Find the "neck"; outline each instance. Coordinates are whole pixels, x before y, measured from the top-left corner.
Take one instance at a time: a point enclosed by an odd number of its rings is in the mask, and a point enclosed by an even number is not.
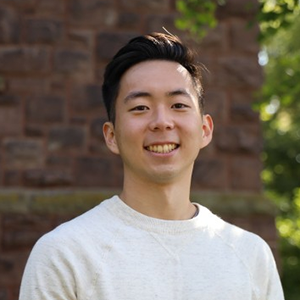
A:
[[[190,191],[191,177],[182,179],[175,182],[161,183],[144,181],[138,178],[127,180],[125,175],[123,190],[120,197],[126,204],[135,210],[150,217],[167,220],[181,220],[190,219],[195,214],[196,208],[190,201]]]

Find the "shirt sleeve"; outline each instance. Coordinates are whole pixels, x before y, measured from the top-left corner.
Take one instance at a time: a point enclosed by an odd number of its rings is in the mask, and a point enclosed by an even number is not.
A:
[[[69,252],[63,241],[58,241],[54,238],[48,235],[46,235],[39,240],[32,250],[26,265],[21,283],[19,300],[76,300],[75,278],[71,267],[70,260],[73,254]]]
[[[256,284],[256,289],[259,300],[284,300],[284,296],[281,281],[273,254],[269,246],[265,241],[261,240],[261,243],[258,243],[257,247],[258,246],[256,259],[254,276],[254,280]]]
[[[265,299],[284,300],[284,296],[281,282],[280,278],[274,258],[270,248],[268,247],[267,246],[267,250],[269,258],[269,265],[270,263],[269,270],[269,280],[267,292],[267,298]]]

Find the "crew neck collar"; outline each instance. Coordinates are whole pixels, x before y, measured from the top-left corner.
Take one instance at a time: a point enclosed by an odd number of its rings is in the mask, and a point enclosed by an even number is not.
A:
[[[137,227],[143,230],[153,232],[167,234],[178,234],[193,230],[199,228],[206,228],[208,225],[208,218],[211,213],[208,209],[201,205],[197,203],[192,203],[198,207],[199,212],[197,216],[191,219],[185,220],[167,220],[159,219],[151,217],[144,215],[133,209],[121,200],[117,195],[107,201],[106,206],[110,212],[119,218],[125,223],[134,227]]]

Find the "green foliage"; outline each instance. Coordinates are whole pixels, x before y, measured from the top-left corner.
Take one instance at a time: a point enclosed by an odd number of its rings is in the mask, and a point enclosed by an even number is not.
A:
[[[263,128],[265,145],[263,157],[265,168],[262,177],[267,190],[272,193],[270,198],[275,199],[281,212],[276,221],[277,227],[281,237],[280,244],[282,263],[282,281],[286,296],[286,300],[298,300],[300,292],[300,100],[300,68],[300,44],[299,35],[300,27],[299,10],[295,14],[289,29],[279,28],[275,36],[265,41],[264,48],[269,61],[265,66],[265,81],[261,93],[261,100],[258,106],[263,122]]]
[[[182,14],[177,20],[176,18],[175,24],[179,29],[184,30],[188,30],[194,37],[202,39],[206,34],[208,28],[212,28],[216,26],[217,22],[214,15],[217,6],[216,3],[210,0],[177,0],[176,5],[177,10]],[[218,1],[219,4],[224,1]]]
[[[280,29],[289,27],[293,22],[294,17],[295,13],[299,8],[299,0],[260,0],[260,8],[258,14],[258,20],[260,25],[261,31],[261,40],[272,38],[275,33]]]
[[[265,81],[262,90],[262,100],[259,105],[263,123],[265,143],[265,154],[263,157],[266,168],[263,173],[263,177],[268,190],[272,190],[280,195],[284,195],[290,199],[295,198],[294,189],[300,186],[300,100],[300,53],[299,49],[300,43],[297,37],[300,30],[300,23],[299,18],[295,18],[294,24],[288,31],[281,29],[271,42],[264,46],[269,58],[269,62],[265,67]]]
[[[300,291],[300,188],[295,191],[295,196],[294,201],[290,203],[290,207],[288,211],[286,211],[284,215],[279,216],[277,220],[277,227],[279,231],[281,237],[280,246],[282,261],[282,282],[285,292],[286,296],[286,300],[298,300]]]
[[[287,216],[279,216],[277,222],[279,231],[281,236],[288,242],[292,245],[298,247],[300,250],[300,188],[298,188],[295,192],[295,196],[294,201],[290,204],[290,208],[288,212]],[[299,258],[299,262],[296,262],[300,264],[300,256]],[[299,279],[300,281],[300,276]]]
[[[176,7],[181,16],[176,19],[175,24],[180,30],[186,30],[195,38],[200,40],[206,35],[209,28],[213,28],[217,25],[217,21],[215,17],[215,13],[218,6],[222,6],[226,4],[226,0],[176,0]],[[260,40],[264,40],[272,37],[279,28],[286,28],[291,25],[295,11],[299,10],[299,0],[259,0],[260,7],[256,16],[261,28]],[[253,21],[248,24],[253,24]]]

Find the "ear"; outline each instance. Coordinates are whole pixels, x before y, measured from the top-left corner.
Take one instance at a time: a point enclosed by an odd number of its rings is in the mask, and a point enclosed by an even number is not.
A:
[[[119,154],[119,150],[116,139],[115,131],[114,126],[112,122],[105,122],[103,126],[103,133],[106,144],[110,151],[115,154]]]
[[[202,148],[206,147],[211,141],[212,139],[214,124],[213,126],[213,121],[210,115],[209,116],[208,114],[203,116],[202,133]]]

